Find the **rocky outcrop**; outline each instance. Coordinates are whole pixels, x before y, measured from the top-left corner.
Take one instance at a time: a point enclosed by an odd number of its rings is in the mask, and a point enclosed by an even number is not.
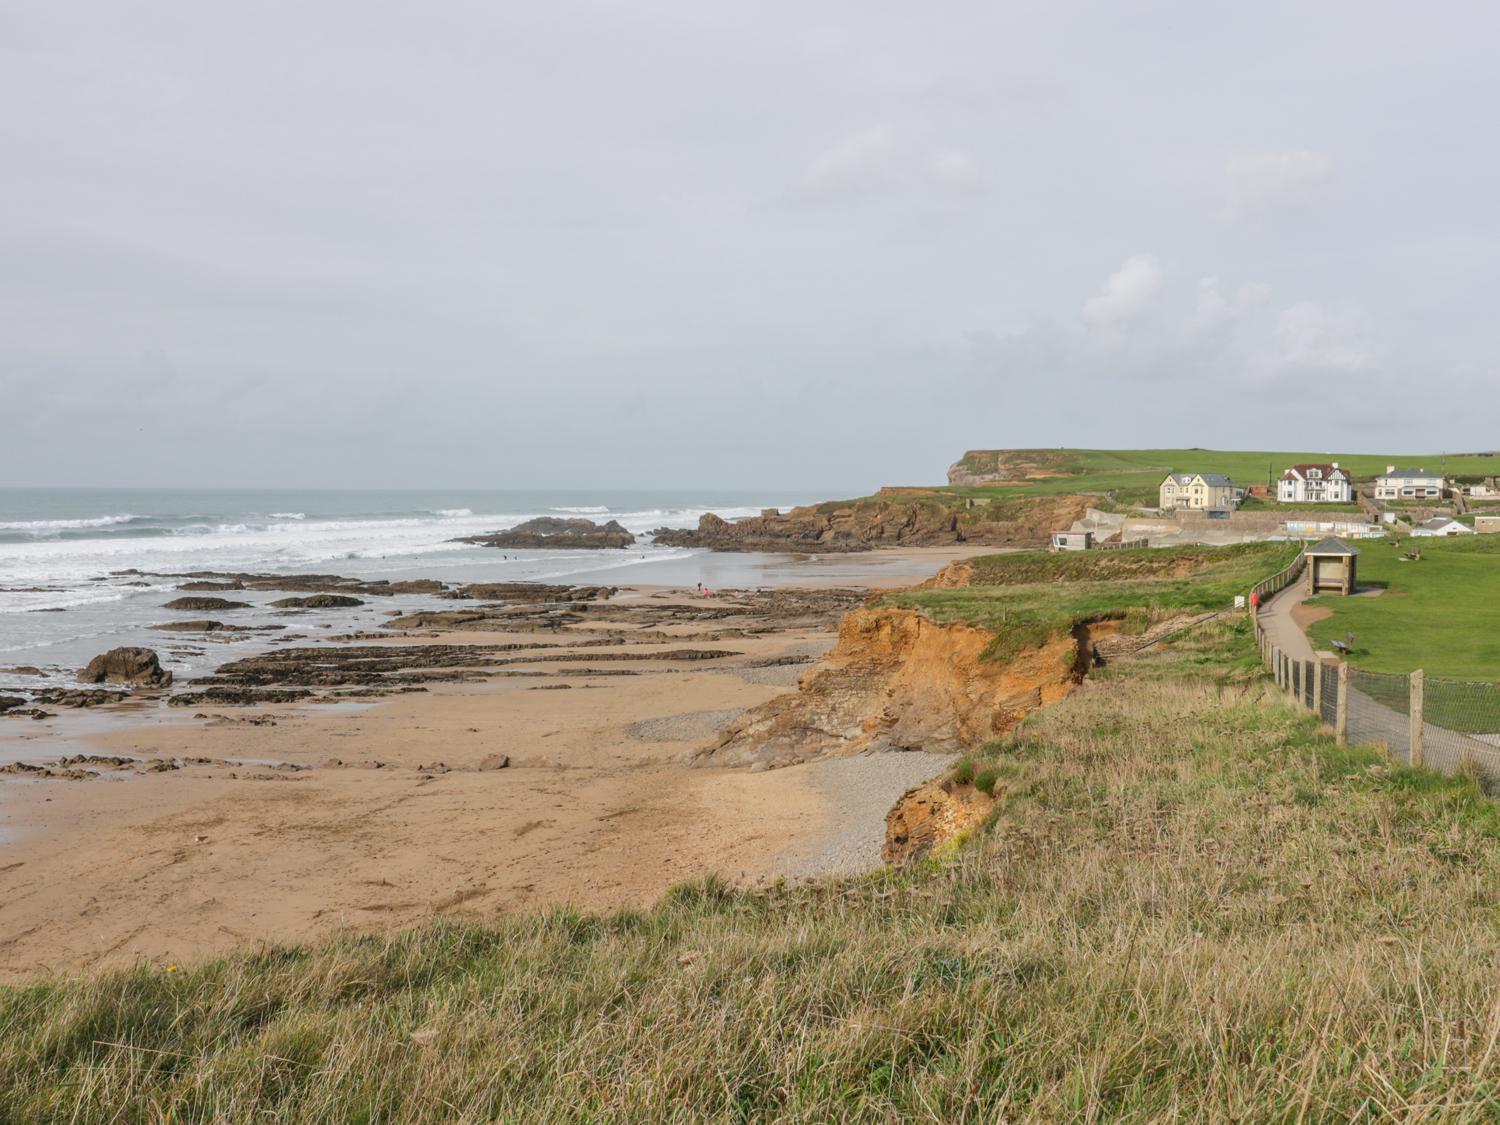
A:
[[[1070,475],[1075,472],[1062,451],[1041,449],[1020,450],[969,450],[947,470],[949,484],[967,486],[1053,478]]]
[[[1069,635],[1004,662],[982,658],[995,636],[987,630],[961,625],[939,625],[911,610],[877,608],[852,611],[840,623],[838,642],[823,665],[803,677],[797,692],[781,695],[746,713],[694,757],[698,763],[722,765],[783,766],[822,757],[885,750],[961,751],[972,748],[1010,729],[1026,715],[1067,695],[1079,681],[1079,640]]]
[[[175,599],[168,603],[164,604],[163,608],[179,611],[204,612],[219,612],[237,609],[249,608],[249,603],[214,597],[191,596]]]
[[[94,658],[78,676],[79,682],[93,684],[106,683],[137,687],[167,687],[172,681],[172,672],[161,667],[157,653],[152,649],[141,647],[119,647]]]
[[[528,582],[505,583],[479,583],[464,585],[452,593],[454,598],[518,604],[529,604],[549,602],[575,602],[608,599],[618,591],[614,586],[574,586]]]
[[[927,857],[938,846],[980,826],[995,806],[995,799],[970,784],[959,784],[950,777],[928,782],[909,791],[888,814],[886,836],[882,849],[882,857],[886,863],[900,867]]]
[[[1086,512],[1089,500],[1080,496],[1023,497],[1004,505],[974,502],[948,494],[927,492],[925,499],[908,495],[916,490],[894,490],[887,494],[857,501],[794,508],[784,514],[772,509],[757,516],[731,522],[711,513],[701,517],[696,530],[661,528],[651,533],[658,545],[707,548],[712,550],[814,553],[851,552],[889,546],[921,546],[966,543],[987,546],[1043,546],[1054,529],[1068,526]]]
[[[246,626],[232,625],[210,619],[195,619],[176,622],[170,622],[151,626],[152,630],[177,632],[226,633],[240,633],[274,631],[284,630],[287,626],[279,624],[271,624],[256,626]]]
[[[584,518],[539,517],[525,522],[513,528],[483,535],[460,538],[454,541],[501,548],[522,549],[622,549],[636,543],[636,536],[613,519],[602,525]]]
[[[366,604],[362,599],[351,596],[325,593],[299,597],[290,597],[273,601],[269,604],[275,608],[324,609],[357,607]]]
[[[393,580],[366,580],[337,575],[317,574],[274,575],[239,572],[196,571],[190,572],[147,572],[131,569],[111,572],[111,577],[141,576],[159,578],[190,579],[177,585],[179,590],[205,592],[228,592],[244,590],[279,591],[291,593],[317,593],[324,592],[383,597],[401,594],[436,594],[445,590],[445,584],[435,579]]]

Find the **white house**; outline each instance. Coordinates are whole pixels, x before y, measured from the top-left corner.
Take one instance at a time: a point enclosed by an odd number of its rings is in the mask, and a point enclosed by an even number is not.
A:
[[[1414,527],[1410,533],[1412,537],[1447,537],[1474,534],[1476,529],[1456,520],[1446,517],[1435,517],[1423,523]]]
[[[1399,469],[1392,465],[1388,465],[1384,474],[1376,478],[1375,489],[1375,499],[1392,500],[1429,499],[1442,497],[1446,481],[1441,473],[1434,474],[1424,469]]]
[[[1278,501],[1284,503],[1346,503],[1352,501],[1352,483],[1348,471],[1341,468],[1337,462],[1325,464],[1299,464],[1288,468],[1278,482]]]
[[[1495,498],[1500,497],[1500,489],[1495,480],[1493,478],[1468,486],[1465,490],[1466,494],[1473,498]]]
[[[1166,510],[1181,508],[1195,510],[1233,509],[1243,497],[1243,490],[1237,488],[1228,476],[1218,473],[1200,473],[1174,472],[1167,475],[1159,485],[1159,508]]]

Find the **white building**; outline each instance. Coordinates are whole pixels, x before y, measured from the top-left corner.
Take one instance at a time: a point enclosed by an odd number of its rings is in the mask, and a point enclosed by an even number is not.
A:
[[[1352,499],[1352,483],[1348,471],[1341,468],[1337,462],[1325,464],[1299,464],[1288,468],[1278,482],[1278,501],[1284,503],[1349,503]]]
[[[1456,520],[1446,517],[1436,517],[1414,527],[1410,533],[1412,537],[1447,537],[1474,534],[1476,529]]]
[[[1382,500],[1405,500],[1442,498],[1446,481],[1441,473],[1434,474],[1424,469],[1399,469],[1392,465],[1388,465],[1384,474],[1376,478],[1375,497]]]

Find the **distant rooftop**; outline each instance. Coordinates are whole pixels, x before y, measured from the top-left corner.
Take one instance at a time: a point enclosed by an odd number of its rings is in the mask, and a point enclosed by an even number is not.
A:
[[[1337,538],[1329,537],[1312,547],[1306,549],[1304,554],[1326,556],[1356,556],[1360,554],[1358,549],[1341,541]]]
[[[1180,484],[1186,484],[1196,477],[1201,477],[1207,485],[1218,487],[1233,486],[1232,480],[1226,475],[1219,473],[1172,472],[1168,474],[1173,480]]]

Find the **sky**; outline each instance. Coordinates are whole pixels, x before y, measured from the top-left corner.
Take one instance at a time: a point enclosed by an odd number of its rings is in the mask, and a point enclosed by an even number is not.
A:
[[[1190,446],[1420,454],[1500,447],[1500,268],[1497,5],[1443,3],[968,2],[518,2],[0,0],[0,486],[785,487],[854,491],[936,481],[965,448]]]

